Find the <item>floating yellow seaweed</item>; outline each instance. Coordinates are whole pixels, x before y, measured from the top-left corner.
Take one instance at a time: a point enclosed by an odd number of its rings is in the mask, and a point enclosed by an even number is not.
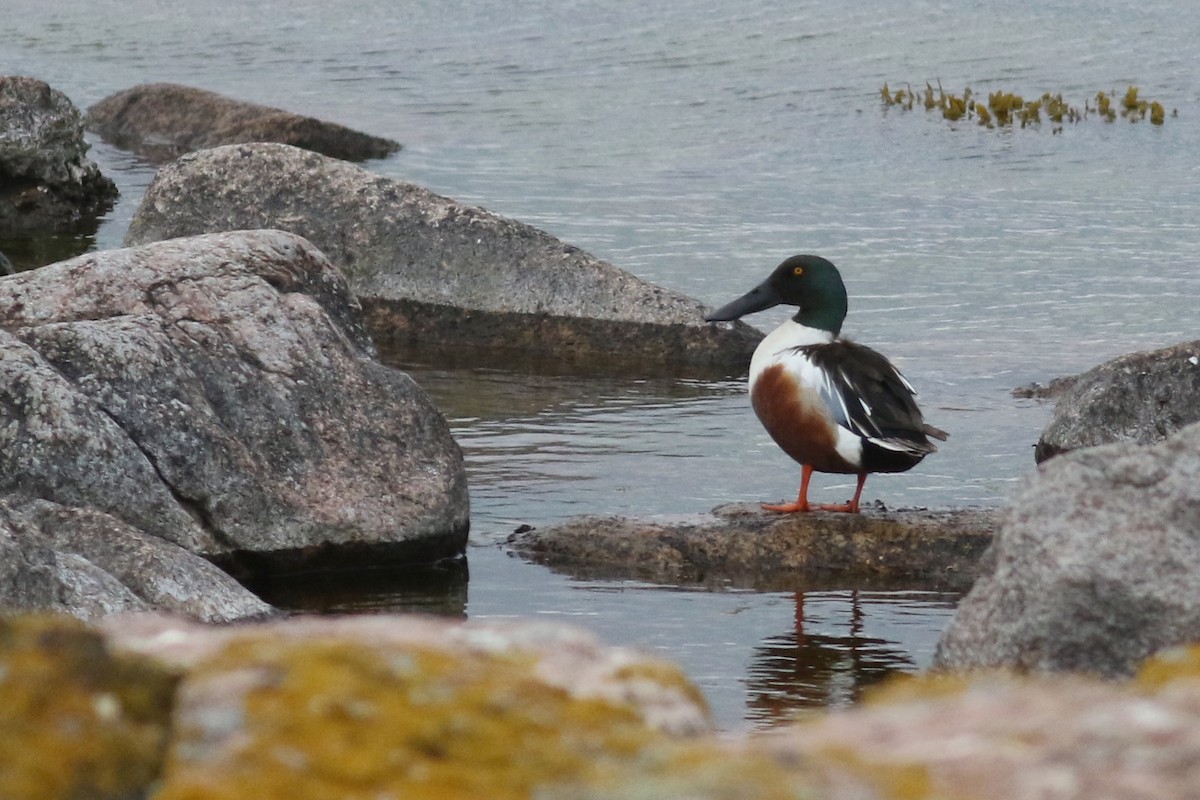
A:
[[[1060,93],[1045,92],[1035,99],[1027,100],[1015,93],[1000,91],[988,93],[986,105],[982,99],[974,100],[970,87],[966,87],[961,96],[945,92],[939,80],[936,87],[927,81],[923,92],[919,92],[906,83],[906,88],[892,92],[886,82],[880,91],[884,107],[897,106],[910,111],[919,98],[927,111],[940,110],[944,118],[953,122],[963,119],[975,119],[981,127],[1010,127],[1019,122],[1021,128],[1041,125],[1044,115],[1052,124],[1051,133],[1061,133],[1065,122],[1078,123],[1094,112],[1101,120],[1114,122],[1119,115],[1133,122],[1149,118],[1153,125],[1164,125],[1166,110],[1160,102],[1143,100],[1137,87],[1130,85],[1118,101],[1117,91],[1100,91],[1095,96],[1095,108],[1086,98],[1083,111],[1069,104]],[[1171,117],[1178,118],[1178,110],[1173,108]]]

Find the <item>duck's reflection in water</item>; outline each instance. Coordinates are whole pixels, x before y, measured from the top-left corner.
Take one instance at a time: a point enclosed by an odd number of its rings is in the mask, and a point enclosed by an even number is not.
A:
[[[915,671],[927,660],[892,641],[869,631],[868,618],[871,607],[881,599],[879,592],[848,590],[837,592],[795,592],[794,630],[767,639],[756,648],[747,677],[747,720],[756,727],[770,727],[794,719],[798,713],[808,709],[844,707],[855,702],[866,688],[896,674]],[[945,604],[947,616],[952,608],[952,601],[935,593],[919,592],[913,599],[914,607]],[[888,602],[894,606],[897,598],[892,592]]]

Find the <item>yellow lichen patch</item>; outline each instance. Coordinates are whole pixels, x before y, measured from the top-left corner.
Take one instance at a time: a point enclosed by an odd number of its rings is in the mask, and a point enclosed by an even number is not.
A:
[[[538,795],[545,800],[660,800],[667,798],[694,798],[702,800],[804,800],[821,796],[812,789],[812,779],[782,766],[777,759],[760,752],[722,748],[710,742],[650,748],[630,769],[590,787],[572,787],[558,792],[552,791]]]
[[[863,688],[862,699],[863,704],[906,703],[922,700],[936,699],[960,695],[981,678],[979,674],[951,672],[933,672],[920,674],[898,673],[877,684]]]
[[[890,800],[950,800],[943,794],[935,792],[928,769],[925,765],[916,763],[890,763],[875,761],[848,747],[827,747],[819,752],[824,760],[839,767],[874,789],[870,796],[884,797]],[[966,800],[964,796],[958,795],[958,800]]]
[[[1157,689],[1167,684],[1181,680],[1200,680],[1200,644],[1181,647],[1171,648],[1158,653],[1144,662],[1134,679],[1135,685],[1149,689]]]
[[[672,740],[646,725],[634,708],[602,700],[578,699],[535,678],[532,658],[475,653],[454,655],[429,649],[372,649],[359,644],[242,642],[191,674],[181,693],[179,724],[158,800],[261,797],[291,800],[395,796],[410,800],[450,798],[526,798],[542,788],[558,784],[593,785],[616,777],[651,746],[665,746]],[[220,696],[227,707],[215,709],[209,701]],[[233,693],[222,688],[226,682],[243,688]]]
[[[672,690],[679,693],[699,708],[708,710],[708,703],[702,692],[677,665],[664,661],[643,660],[622,667],[615,671],[613,677],[619,682],[624,683],[639,680],[664,690]]]
[[[0,617],[0,797],[39,800],[43,798],[114,798],[140,795],[157,775],[164,755],[174,678],[136,659],[112,657],[97,634],[72,618],[48,616]]]

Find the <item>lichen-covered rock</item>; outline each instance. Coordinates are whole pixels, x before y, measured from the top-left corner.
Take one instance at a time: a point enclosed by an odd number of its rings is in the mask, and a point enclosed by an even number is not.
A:
[[[386,650],[434,650],[451,657],[485,656],[526,662],[538,680],[580,699],[630,705],[645,725],[677,735],[690,736],[710,731],[712,724],[704,698],[674,665],[642,656],[628,649],[602,646],[592,634],[565,625],[522,621],[463,621],[412,615],[376,615],[277,619],[239,626],[205,626],[180,617],[157,614],[133,614],[99,620],[114,650],[145,656],[173,671],[186,672],[211,662],[224,648],[262,643],[287,650],[309,643],[374,646]]]
[[[210,91],[171,83],[153,83],[139,85],[110,95],[89,108],[84,119],[85,126],[116,146],[133,150],[153,160],[166,161],[195,150],[229,144],[252,142],[277,142],[291,145],[335,158],[356,161],[386,157],[401,147],[397,142],[355,131],[340,125],[262,105],[235,100]]]
[[[690,521],[659,522],[618,517],[581,517],[553,526],[525,530],[508,537],[509,547],[540,564],[593,576],[624,577],[669,583],[729,582],[765,590],[793,586],[798,576],[853,575],[872,579],[966,588],[978,572],[978,560],[991,540],[995,515],[985,510],[932,511],[920,510],[879,511],[868,507],[859,515],[833,514],[781,515],[761,511],[758,506],[734,505],[715,508],[713,516],[702,516]]]
[[[1077,451],[1045,462],[1002,514],[995,541],[984,558],[983,573],[962,602],[937,647],[936,662],[946,668],[1013,667],[1040,670],[1082,670],[1109,675],[1129,675],[1145,657],[1166,646],[1200,640],[1200,424],[1194,424],[1154,446],[1114,444]]]
[[[462,554],[469,510],[462,458],[444,420],[409,377],[375,362],[342,277],[306,240],[278,231],[251,231],[205,236],[86,256],[0,280],[0,493],[42,498],[60,505],[101,511],[144,532],[230,566],[253,572],[343,564],[418,563]]]
[[[175,677],[139,657],[111,655],[98,634],[68,619],[49,617],[0,618],[0,797],[27,800],[65,800],[85,798],[121,800],[143,796],[159,773],[167,744]]]
[[[42,81],[30,77],[0,76],[0,232],[14,233],[71,231],[83,224],[91,224],[111,207],[117,193],[115,184],[101,174],[96,164],[86,158],[87,146],[79,113],[67,97]]]
[[[155,615],[104,619],[105,640],[116,657],[137,656],[181,676],[171,740],[156,798],[439,798],[601,800],[687,797],[699,800],[945,800],[1191,799],[1200,780],[1200,646],[1165,652],[1147,664],[1134,681],[1118,683],[1074,676],[1021,677],[1003,673],[919,676],[890,682],[853,709],[815,715],[762,736],[712,738],[694,688],[672,666],[601,646],[579,631],[545,623],[451,622],[429,618],[389,616],[284,620],[245,626],[201,626]]]
[[[416,185],[380,177],[355,166],[283,145],[253,144],[217,148],[186,156],[158,171],[130,227],[126,243],[135,244],[210,231],[272,226],[305,236],[341,267],[365,310],[373,334],[382,341],[436,345],[472,353],[509,353],[551,358],[558,367],[650,362],[655,370],[744,369],[761,335],[744,323],[717,327],[704,323],[701,303],[644,281],[532,227],[431,193]]]
[[[114,651],[139,655],[184,674],[174,720],[176,733],[156,797],[371,798],[390,795],[409,798],[527,798],[556,785],[590,786],[668,759],[677,736],[692,737],[712,730],[708,711],[698,691],[676,667],[617,648],[602,648],[589,634],[554,624],[510,622],[461,623],[430,618],[375,615],[368,617],[299,619],[217,629],[157,616],[106,619],[104,626]]]
[[[1200,339],[1155,351],[1132,353],[1102,364],[1077,377],[1056,403],[1051,419],[1036,445],[1035,458],[1039,463],[1064,452],[1115,442],[1150,444],[1160,441],[1189,424],[1200,420],[1200,343]]]
[[[1074,676],[1019,678],[1011,674],[947,675],[901,679],[877,691],[859,708],[812,718],[760,742],[777,760],[805,778],[812,796],[833,800],[940,799],[975,800],[1184,800],[1195,797],[1200,781],[1200,680],[1196,680],[1200,651],[1194,648],[1151,663],[1135,683],[1117,684]]]

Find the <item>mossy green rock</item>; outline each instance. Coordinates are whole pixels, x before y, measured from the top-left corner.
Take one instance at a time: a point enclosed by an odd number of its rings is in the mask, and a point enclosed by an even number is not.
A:
[[[171,702],[175,679],[164,671],[136,657],[111,655],[99,634],[69,618],[48,616],[0,617],[0,798],[28,800],[59,798],[123,798],[140,796],[158,774],[168,737]]]

